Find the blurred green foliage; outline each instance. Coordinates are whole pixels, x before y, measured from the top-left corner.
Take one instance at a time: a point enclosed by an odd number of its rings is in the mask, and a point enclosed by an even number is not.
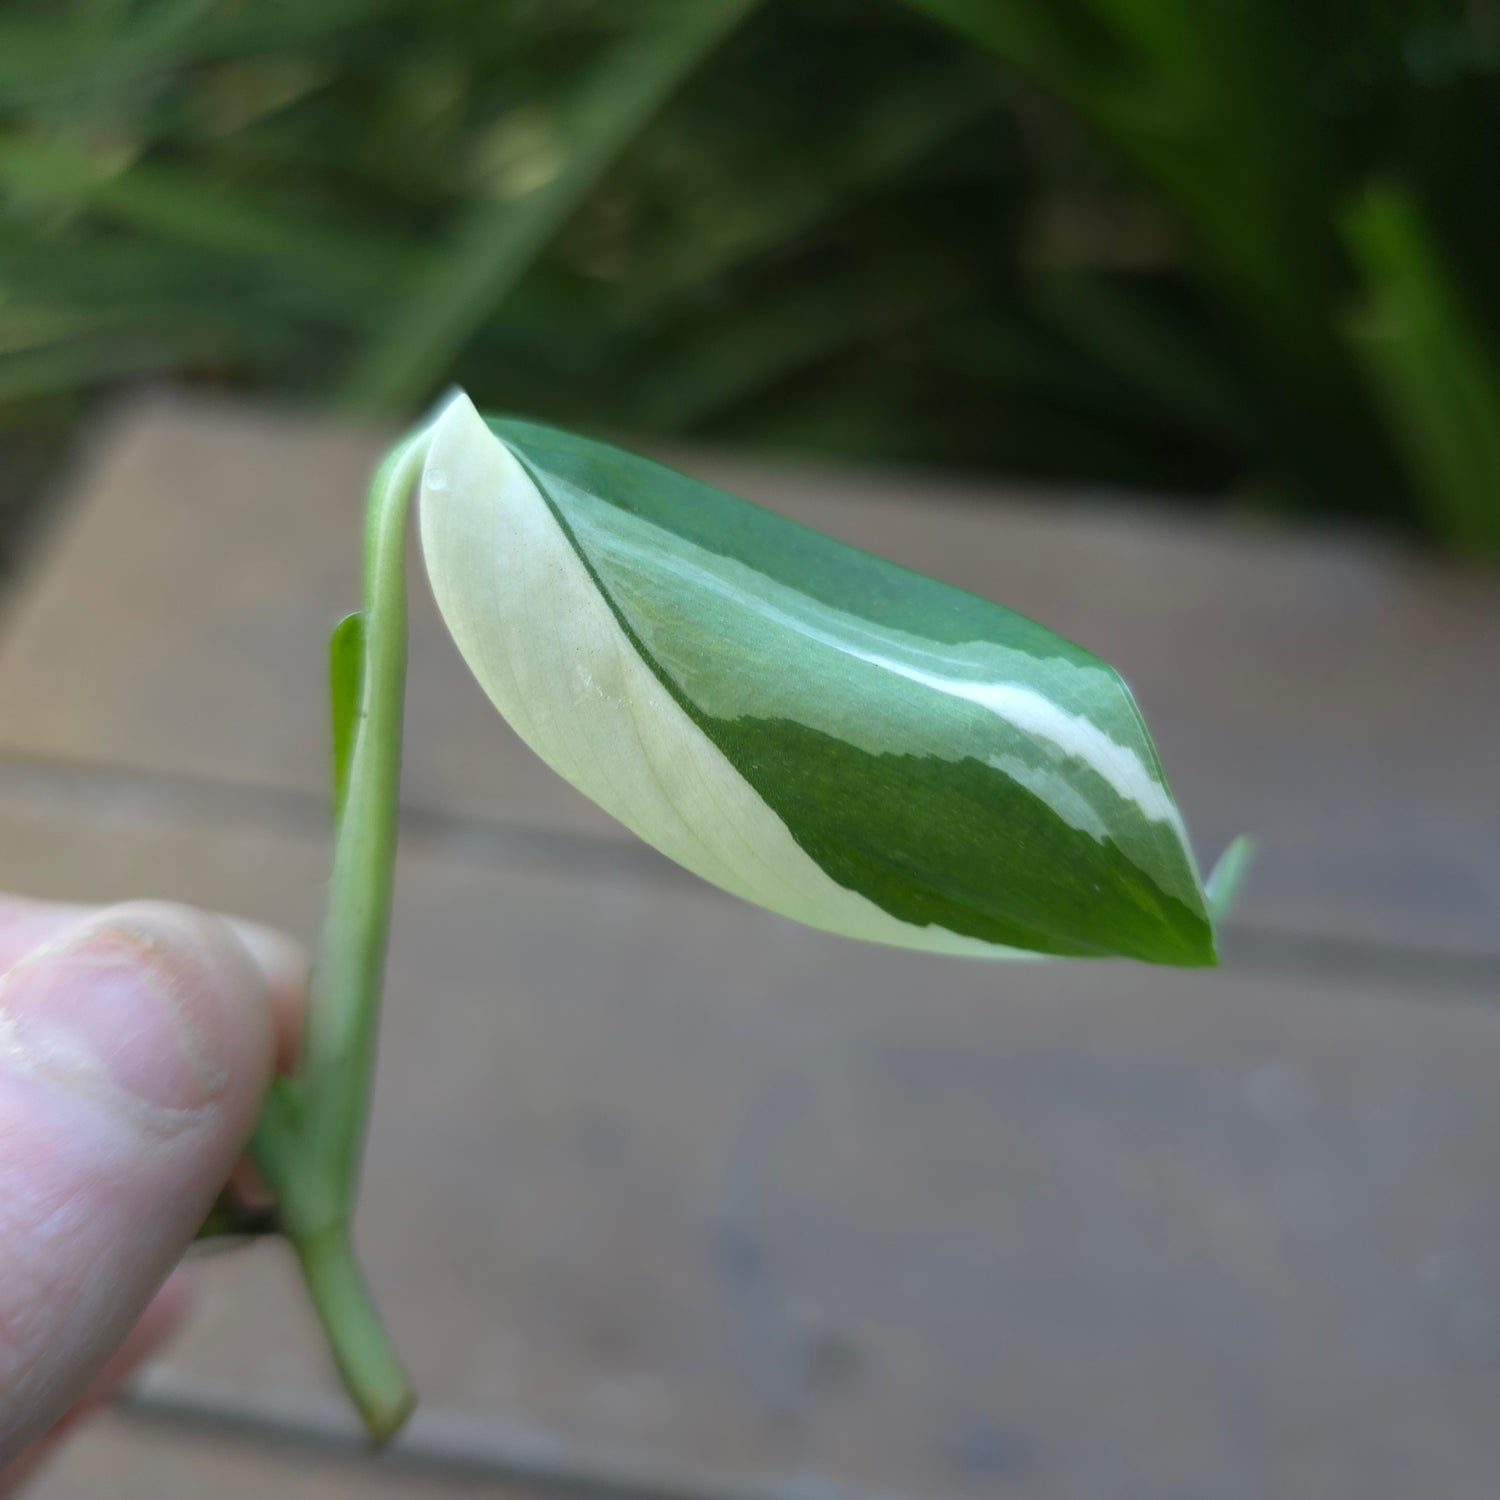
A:
[[[1500,132],[1500,14],[1490,0],[605,0],[6,0],[0,11],[0,419],[25,432],[64,422],[99,388],[158,371],[404,415],[459,379],[484,403],[610,431],[726,438],[815,452],[1185,491],[1245,490],[1284,508],[1359,513],[1477,553],[1500,553],[1500,227],[1494,163]]]

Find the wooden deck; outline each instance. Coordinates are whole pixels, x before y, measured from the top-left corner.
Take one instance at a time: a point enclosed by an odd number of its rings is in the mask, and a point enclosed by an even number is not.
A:
[[[210,1264],[202,1315],[125,1411],[94,1427],[39,1486],[38,1496],[529,1496],[560,1487],[677,1500],[960,1500],[1491,1499],[1500,1449],[1500,580],[1343,537],[1297,537],[1158,509],[699,459],[692,467],[741,493],[1020,608],[1110,657],[1135,685],[1203,855],[1246,828],[1265,846],[1219,973],[1203,975],[1104,963],[999,968],[845,945],[744,907],[666,867],[529,757],[470,683],[417,584],[403,838],[389,1001],[360,1241],[425,1401],[408,1435],[378,1462],[358,1451],[286,1256],[273,1244]],[[75,480],[71,502],[0,618],[0,886],[68,897],[176,896],[312,931],[325,867],[323,645],[328,626],[356,602],[360,504],[380,436],[241,409],[160,400],[122,412]]]

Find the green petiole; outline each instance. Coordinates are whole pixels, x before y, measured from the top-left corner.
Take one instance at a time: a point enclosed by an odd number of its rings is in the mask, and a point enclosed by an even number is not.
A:
[[[401,442],[382,463],[371,485],[367,512],[364,611],[339,625],[331,644],[331,693],[333,713],[335,841],[325,914],[314,962],[301,1060],[295,1077],[277,1080],[252,1141],[252,1153],[276,1199],[277,1226],[293,1246],[340,1375],[373,1438],[382,1442],[397,1431],[413,1407],[413,1393],[354,1256],[350,1234],[367,1120],[388,934],[395,854],[406,655],[404,540],[410,494],[428,447],[425,430]]]

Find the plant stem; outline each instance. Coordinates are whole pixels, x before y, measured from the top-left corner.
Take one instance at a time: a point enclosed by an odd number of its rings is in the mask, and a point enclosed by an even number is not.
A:
[[[409,494],[426,452],[426,430],[397,446],[381,465],[371,485],[365,537],[364,643],[359,700],[322,930],[315,958],[300,1080],[305,1094],[301,1132],[308,1152],[327,1174],[345,1215],[352,1205],[364,1139],[387,942],[394,869],[406,655],[404,548]]]
[[[360,652],[357,713],[347,728],[347,764],[335,768],[335,852],[310,988],[302,1060],[295,1079],[279,1079],[266,1102],[251,1151],[276,1198],[278,1226],[291,1243],[344,1384],[373,1438],[381,1442],[396,1432],[414,1404],[409,1384],[354,1256],[350,1234],[369,1105],[393,888],[406,652],[404,541],[410,492],[427,450],[426,430],[399,443],[372,480],[366,520],[364,613]]]
[[[414,1394],[356,1260],[347,1228],[341,1225],[294,1244],[311,1301],[329,1337],[330,1349],[347,1391],[373,1440],[381,1443],[395,1434],[414,1407]]]

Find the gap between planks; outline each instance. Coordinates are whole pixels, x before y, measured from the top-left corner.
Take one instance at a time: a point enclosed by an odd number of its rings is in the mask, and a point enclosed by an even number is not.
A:
[[[880,1492],[852,1489],[812,1475],[786,1475],[755,1483],[727,1483],[715,1476],[645,1464],[628,1454],[587,1447],[550,1434],[419,1408],[403,1432],[385,1449],[376,1451],[344,1407],[330,1399],[268,1399],[233,1387],[186,1381],[161,1368],[149,1370],[114,1407],[131,1420],[265,1446],[299,1450],[327,1461],[372,1467],[393,1475],[495,1484],[599,1500],[897,1500]]]
[[[328,813],[324,797],[293,788],[271,788],[247,782],[171,775],[52,758],[42,759],[0,750],[0,799],[20,800],[32,807],[54,807],[132,826],[184,820],[212,828],[256,827],[302,841],[325,839]],[[1249,971],[1354,980],[1374,978],[1406,984],[1426,998],[1449,997],[1472,1001],[1475,990],[1500,995],[1500,955],[1458,954],[1411,945],[1305,934],[1231,920],[1224,938],[1225,963]],[[459,816],[403,802],[399,818],[401,840],[432,855],[478,865],[519,865],[595,878],[645,880],[695,886],[698,881],[643,843],[569,830]]]

